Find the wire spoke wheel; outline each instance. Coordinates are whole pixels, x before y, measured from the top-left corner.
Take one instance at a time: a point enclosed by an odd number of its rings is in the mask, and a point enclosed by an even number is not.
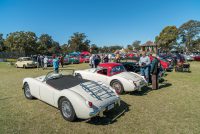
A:
[[[123,85],[118,81],[114,81],[111,85],[115,90],[117,94],[122,94],[124,90],[123,87]]]
[[[27,99],[33,99],[33,96],[31,94],[30,88],[28,84],[26,83],[25,82],[24,89],[24,94]]]
[[[73,121],[77,118],[76,115],[76,114],[73,107],[71,103],[67,98],[63,97],[59,102],[59,108],[62,115],[65,120],[69,121]]]
[[[63,115],[67,118],[71,117],[72,113],[72,111],[70,105],[68,101],[63,101],[62,104],[62,109]]]

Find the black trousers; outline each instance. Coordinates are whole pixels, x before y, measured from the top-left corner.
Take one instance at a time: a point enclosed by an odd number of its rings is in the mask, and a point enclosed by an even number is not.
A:
[[[157,89],[159,88],[158,83],[158,75],[154,74],[152,74],[152,89],[156,90]]]

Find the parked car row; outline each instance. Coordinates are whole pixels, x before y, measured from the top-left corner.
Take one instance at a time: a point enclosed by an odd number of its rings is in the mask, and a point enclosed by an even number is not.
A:
[[[73,121],[77,118],[83,119],[87,119],[91,118],[95,116],[103,116],[104,112],[112,110],[120,106],[120,98],[118,94],[120,94],[124,92],[128,92],[138,90],[140,91],[143,87],[147,85],[146,81],[143,77],[136,73],[132,72],[127,72],[123,65],[119,63],[102,63],[96,68],[89,69],[85,70],[77,70],[71,75],[63,73],[56,74],[50,71],[47,75],[40,76],[36,78],[25,78],[23,81],[23,85],[22,89],[26,98],[32,100],[30,99],[36,98],[53,106],[59,109],[64,119],[68,121]]]
[[[19,67],[24,68],[30,68],[37,67],[38,62],[37,61],[37,57],[21,57],[19,58],[18,58],[16,63],[15,64],[15,65],[18,69]],[[64,58],[64,63],[65,65],[70,64],[88,63],[89,63],[89,56],[85,55],[87,56],[83,55],[79,56],[74,56],[66,55]],[[53,66],[53,57],[51,56],[47,56],[48,60],[47,61],[47,66]]]
[[[46,75],[40,76],[36,78],[25,78],[23,81],[23,90],[24,94],[27,99],[31,99],[36,98],[45,102],[59,109],[63,118],[68,121],[73,121],[77,118],[83,119],[87,119],[91,118],[95,116],[101,116],[107,111],[113,110],[120,106],[120,99],[119,95],[125,92],[140,91],[148,84],[144,77],[139,74],[140,66],[135,62],[123,62],[121,63],[100,63],[97,68],[93,68],[84,70],[77,70],[70,75],[62,73],[56,74],[51,72]],[[173,57],[169,56],[161,56],[158,58],[164,70],[173,70]],[[89,59],[79,61],[79,59],[75,57],[68,55],[64,57],[64,63],[75,63],[88,62],[90,57],[84,57]],[[150,56],[150,60],[156,57]],[[49,57],[51,63],[53,58]],[[31,62],[30,64],[35,62]]]

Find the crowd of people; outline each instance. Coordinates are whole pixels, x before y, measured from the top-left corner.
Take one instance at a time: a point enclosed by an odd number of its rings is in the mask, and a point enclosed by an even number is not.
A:
[[[142,52],[142,56],[140,58],[139,62],[140,70],[140,74],[145,77],[145,78],[148,83],[152,83],[152,89],[158,89],[158,78],[161,67],[160,61],[156,58],[158,57],[156,57],[151,61],[149,57],[149,56],[146,55],[146,52]]]
[[[139,60],[140,71],[140,75],[144,76],[144,77],[148,83],[152,83],[152,89],[158,89],[158,81],[159,73],[161,69],[161,65],[159,60],[158,60],[156,56],[152,61],[150,60],[149,56],[147,56],[146,52],[142,52],[142,53]],[[104,54],[100,56],[96,54],[92,54],[90,57],[89,64],[91,67],[92,68],[96,68],[99,64],[100,62],[104,63],[111,62],[113,60],[111,55],[109,54]],[[115,62],[120,63],[120,54],[116,54],[114,58]]]
[[[47,56],[38,54],[38,55],[31,56],[32,59],[37,62],[37,68],[40,69],[38,68],[47,69],[49,60]],[[64,63],[64,57],[62,55],[58,56],[54,55],[52,56],[53,60],[52,58],[52,63],[53,67],[55,67],[59,66],[60,63],[61,67],[63,67]],[[57,65],[54,64],[59,64]]]
[[[155,57],[152,62],[149,57],[149,56],[146,55],[146,52],[142,52],[142,53],[139,60],[140,71],[140,75],[144,76],[144,77],[148,83],[152,83],[152,89],[158,89],[158,77],[161,67],[159,60]],[[111,54],[102,54],[101,56],[97,54],[93,54],[90,56],[89,63],[90,67],[93,68],[97,68],[100,62],[105,63],[112,62],[113,60],[118,63],[120,63],[120,58],[121,60],[120,54],[116,54],[114,58],[114,60]],[[52,62],[53,68],[55,73],[59,73],[59,64],[62,68],[64,64],[64,58],[62,55],[60,56],[53,55],[52,58],[53,58]],[[47,69],[48,61],[48,57],[43,55],[37,55],[36,59],[38,64],[37,65],[38,69],[39,68]]]

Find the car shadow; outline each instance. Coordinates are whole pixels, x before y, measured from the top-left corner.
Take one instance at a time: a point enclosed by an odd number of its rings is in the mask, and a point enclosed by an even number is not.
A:
[[[129,93],[130,95],[141,96],[147,95],[148,93],[152,91],[156,91],[156,90],[152,90],[152,84],[151,86],[145,87],[143,87],[141,91],[134,91]],[[172,86],[172,84],[165,81],[161,82],[163,83],[159,83],[159,89],[158,90],[165,89],[167,87]]]
[[[125,102],[121,100],[121,105],[110,111],[104,113],[104,115],[106,116],[102,117],[97,116],[90,119],[85,122],[87,123],[97,125],[105,125],[112,124],[118,121],[116,120],[125,114],[125,113],[129,111],[129,109],[130,105]]]
[[[152,91],[152,88],[151,88],[147,86],[145,87],[143,87],[141,91],[137,91],[137,90],[129,93],[130,95],[141,96],[147,95],[148,93]]]
[[[172,84],[170,83],[163,83],[159,85],[159,90],[162,89],[166,88],[167,87],[172,86]]]

